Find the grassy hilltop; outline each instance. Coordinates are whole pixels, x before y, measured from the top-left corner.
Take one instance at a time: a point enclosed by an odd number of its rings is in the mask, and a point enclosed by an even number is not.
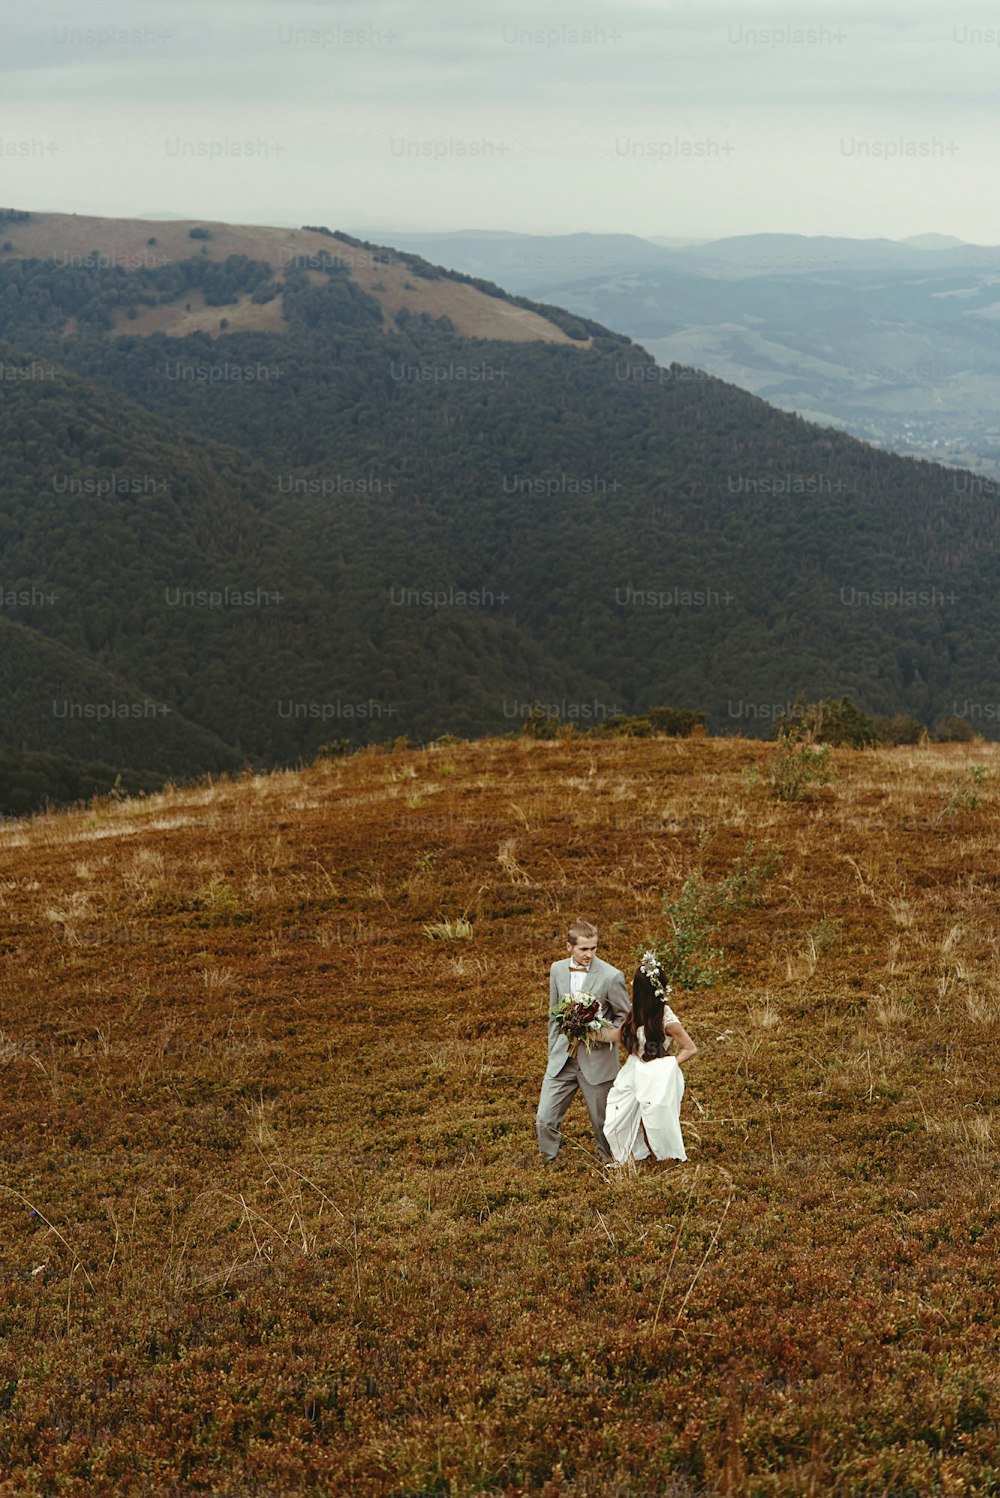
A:
[[[2,1091],[0,1495],[132,1495],[597,1495],[993,1494],[1000,1483],[996,1414],[997,1093],[996,748],[987,745],[834,752],[834,780],[808,800],[777,802],[767,780],[775,745],[740,740],[576,740],[563,736],[379,752],[0,825],[0,1048]],[[670,933],[661,902],[722,881],[752,846],[780,852],[778,872],[749,886],[713,936],[726,972],[713,986],[675,993],[674,1006],[701,1050],[687,1068],[685,1165],[608,1175],[596,1167],[579,1099],[556,1168],[537,1165],[532,1118],[545,1057],[546,971],[574,914],[600,921],[603,954],[628,971],[639,945]]]

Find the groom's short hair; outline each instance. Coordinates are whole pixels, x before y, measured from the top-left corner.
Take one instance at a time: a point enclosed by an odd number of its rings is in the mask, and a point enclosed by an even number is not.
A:
[[[590,922],[583,920],[576,920],[569,928],[567,935],[568,944],[574,948],[580,938],[596,938],[598,934],[598,928]]]

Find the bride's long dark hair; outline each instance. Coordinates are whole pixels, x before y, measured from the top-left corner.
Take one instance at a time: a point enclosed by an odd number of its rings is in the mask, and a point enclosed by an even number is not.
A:
[[[624,1047],[631,1054],[637,1055],[644,1061],[666,1056],[669,1044],[664,1032],[664,1006],[655,989],[652,979],[638,967],[632,981],[632,1007],[622,1027],[621,1040]],[[661,969],[657,968],[656,979],[659,984],[666,985]],[[641,1051],[637,1031],[641,1027],[643,1031],[643,1043]]]

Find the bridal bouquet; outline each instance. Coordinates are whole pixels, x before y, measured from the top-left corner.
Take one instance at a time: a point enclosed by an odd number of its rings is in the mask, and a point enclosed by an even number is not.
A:
[[[594,994],[582,989],[578,994],[562,994],[552,1014],[560,1032],[567,1038],[570,1056],[575,1057],[581,1041],[589,1051],[602,1030],[614,1028],[612,1024],[603,1017],[601,1002]]]

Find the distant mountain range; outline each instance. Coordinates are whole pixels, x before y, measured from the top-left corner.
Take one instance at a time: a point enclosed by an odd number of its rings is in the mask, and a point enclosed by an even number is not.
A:
[[[791,698],[850,695],[869,713],[909,713],[927,724],[957,711],[989,734],[1000,720],[999,513],[989,480],[898,457],[800,419],[686,365],[661,366],[629,339],[590,319],[337,232],[6,213],[0,232],[0,576],[0,812],[122,781],[138,789],[207,770],[292,763],[321,749],[390,738],[519,731],[534,713],[587,728],[658,705],[705,709],[713,732],[767,733]]]
[[[748,235],[684,246],[617,234],[544,235],[398,234],[392,242],[458,270],[500,281],[513,290],[578,311],[636,339],[663,365],[675,361],[695,366],[822,424],[833,425],[899,453],[927,456],[1000,477],[1000,247],[975,246],[945,235],[927,234],[900,241],[777,234]]]

